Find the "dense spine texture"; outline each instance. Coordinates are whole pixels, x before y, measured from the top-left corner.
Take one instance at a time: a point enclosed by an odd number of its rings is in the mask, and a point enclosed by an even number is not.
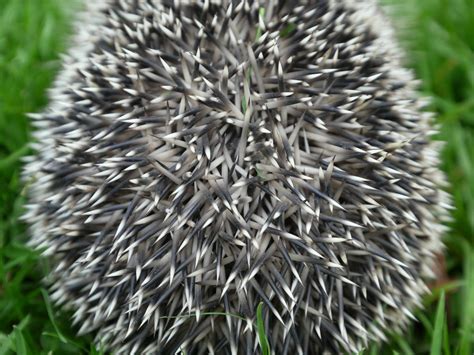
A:
[[[55,84],[47,111],[33,116],[36,127],[36,156],[29,159],[24,173],[30,187],[26,219],[31,224],[32,244],[51,256],[54,267],[48,278],[55,303],[73,311],[73,319],[82,333],[95,332],[98,342],[115,353],[173,354],[252,354],[260,352],[255,323],[257,305],[261,302],[270,349],[275,354],[306,354],[356,352],[373,340],[383,340],[387,331],[401,330],[424,294],[435,254],[441,249],[442,224],[449,202],[439,187],[445,179],[438,169],[438,146],[428,138],[433,134],[430,115],[422,112],[424,102],[417,98],[413,75],[401,66],[399,51],[387,22],[373,1],[327,0],[285,1],[269,0],[117,0],[89,6],[79,23],[79,32]]]

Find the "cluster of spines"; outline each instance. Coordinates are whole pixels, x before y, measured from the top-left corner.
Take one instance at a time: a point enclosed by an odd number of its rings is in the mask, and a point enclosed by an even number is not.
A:
[[[120,0],[107,2],[88,14],[98,19],[84,29],[53,90],[50,108],[36,118],[38,156],[30,159],[25,175],[33,176],[27,220],[32,224],[33,243],[54,256],[56,266],[50,278],[52,299],[72,310],[81,333],[95,331],[102,344],[120,353],[170,353],[185,349],[193,353],[254,353],[259,343],[254,327],[256,304],[263,302],[270,346],[277,353],[314,353],[339,350],[358,351],[370,340],[384,339],[385,329],[395,330],[404,325],[425,290],[424,279],[440,246],[441,220],[445,215],[446,198],[437,185],[444,180],[437,168],[437,147],[430,141],[430,115],[421,113],[422,103],[416,96],[411,74],[400,66],[393,38],[374,24],[383,16],[377,11],[372,25],[363,14],[375,4],[362,6],[350,1],[260,1],[151,1]]]

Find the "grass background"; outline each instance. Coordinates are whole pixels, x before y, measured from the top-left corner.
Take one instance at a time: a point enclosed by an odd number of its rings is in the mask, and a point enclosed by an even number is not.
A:
[[[432,110],[436,112],[441,126],[439,138],[447,142],[442,154],[444,170],[448,175],[456,209],[453,213],[450,233],[446,237],[446,265],[449,281],[434,288],[432,295],[426,297],[424,310],[415,312],[419,322],[413,323],[403,336],[393,336],[388,346],[370,348],[363,354],[452,354],[471,355],[474,350],[474,0],[383,0],[397,4],[392,7],[394,20],[401,19],[404,25],[399,35],[408,51],[408,63],[422,80],[422,92],[433,97]],[[30,125],[24,113],[39,111],[46,103],[46,91],[59,67],[59,53],[66,48],[71,19],[76,6],[72,1],[56,0],[0,0],[0,354],[96,354],[101,353],[91,345],[91,338],[76,338],[67,318],[53,311],[40,285],[41,277],[47,270],[38,259],[38,255],[23,245],[26,239],[25,226],[18,222],[24,200],[20,181],[21,157],[29,152],[27,144],[30,136]]]

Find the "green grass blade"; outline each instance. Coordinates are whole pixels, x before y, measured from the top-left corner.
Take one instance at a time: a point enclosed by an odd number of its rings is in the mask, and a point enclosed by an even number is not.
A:
[[[443,331],[445,323],[445,294],[443,289],[441,294],[437,309],[431,346],[430,355],[441,355],[441,351],[443,340]]]
[[[260,302],[257,308],[257,328],[259,341],[262,355],[269,355],[270,353],[270,349],[268,340],[266,334],[263,316],[263,302]]]
[[[14,340],[16,353],[19,355],[26,355],[30,352],[27,351],[28,347],[20,327],[15,327],[14,332],[12,333]]]
[[[41,291],[46,307],[49,318],[57,334],[59,339],[65,344],[69,343],[68,342],[67,338],[63,335],[56,323],[51,305],[48,294],[46,290],[42,288]]]
[[[0,333],[0,355],[4,355],[8,354],[8,352],[12,350],[12,348],[11,339],[6,335],[2,333]]]
[[[467,245],[468,249],[468,252],[466,252],[464,269],[466,281],[463,290],[463,304],[464,306],[462,314],[461,327],[461,338],[459,344],[459,354],[472,354],[472,349],[474,341],[474,250]]]
[[[451,355],[450,344],[449,330],[447,325],[445,323],[443,334],[443,355]]]

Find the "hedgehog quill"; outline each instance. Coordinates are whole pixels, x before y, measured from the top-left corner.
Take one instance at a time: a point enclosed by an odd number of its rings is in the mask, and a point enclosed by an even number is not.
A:
[[[30,225],[31,243],[51,259],[54,267],[47,279],[55,305],[71,311],[80,334],[94,332],[98,343],[116,354],[209,354],[255,354],[260,352],[255,323],[257,305],[263,301],[265,326],[273,354],[308,354],[357,352],[373,341],[385,341],[387,332],[403,330],[427,289],[425,281],[433,276],[434,255],[442,250],[441,238],[450,202],[442,187],[446,182],[438,167],[439,143],[433,142],[432,116],[424,111],[425,102],[417,96],[417,81],[402,65],[403,55],[382,12],[373,1],[327,0],[288,1],[266,0],[110,0],[94,6],[90,0],[77,25],[78,32],[50,94],[50,104],[44,112],[33,115],[36,155],[28,159],[24,172],[25,180],[32,180],[25,218]]]

